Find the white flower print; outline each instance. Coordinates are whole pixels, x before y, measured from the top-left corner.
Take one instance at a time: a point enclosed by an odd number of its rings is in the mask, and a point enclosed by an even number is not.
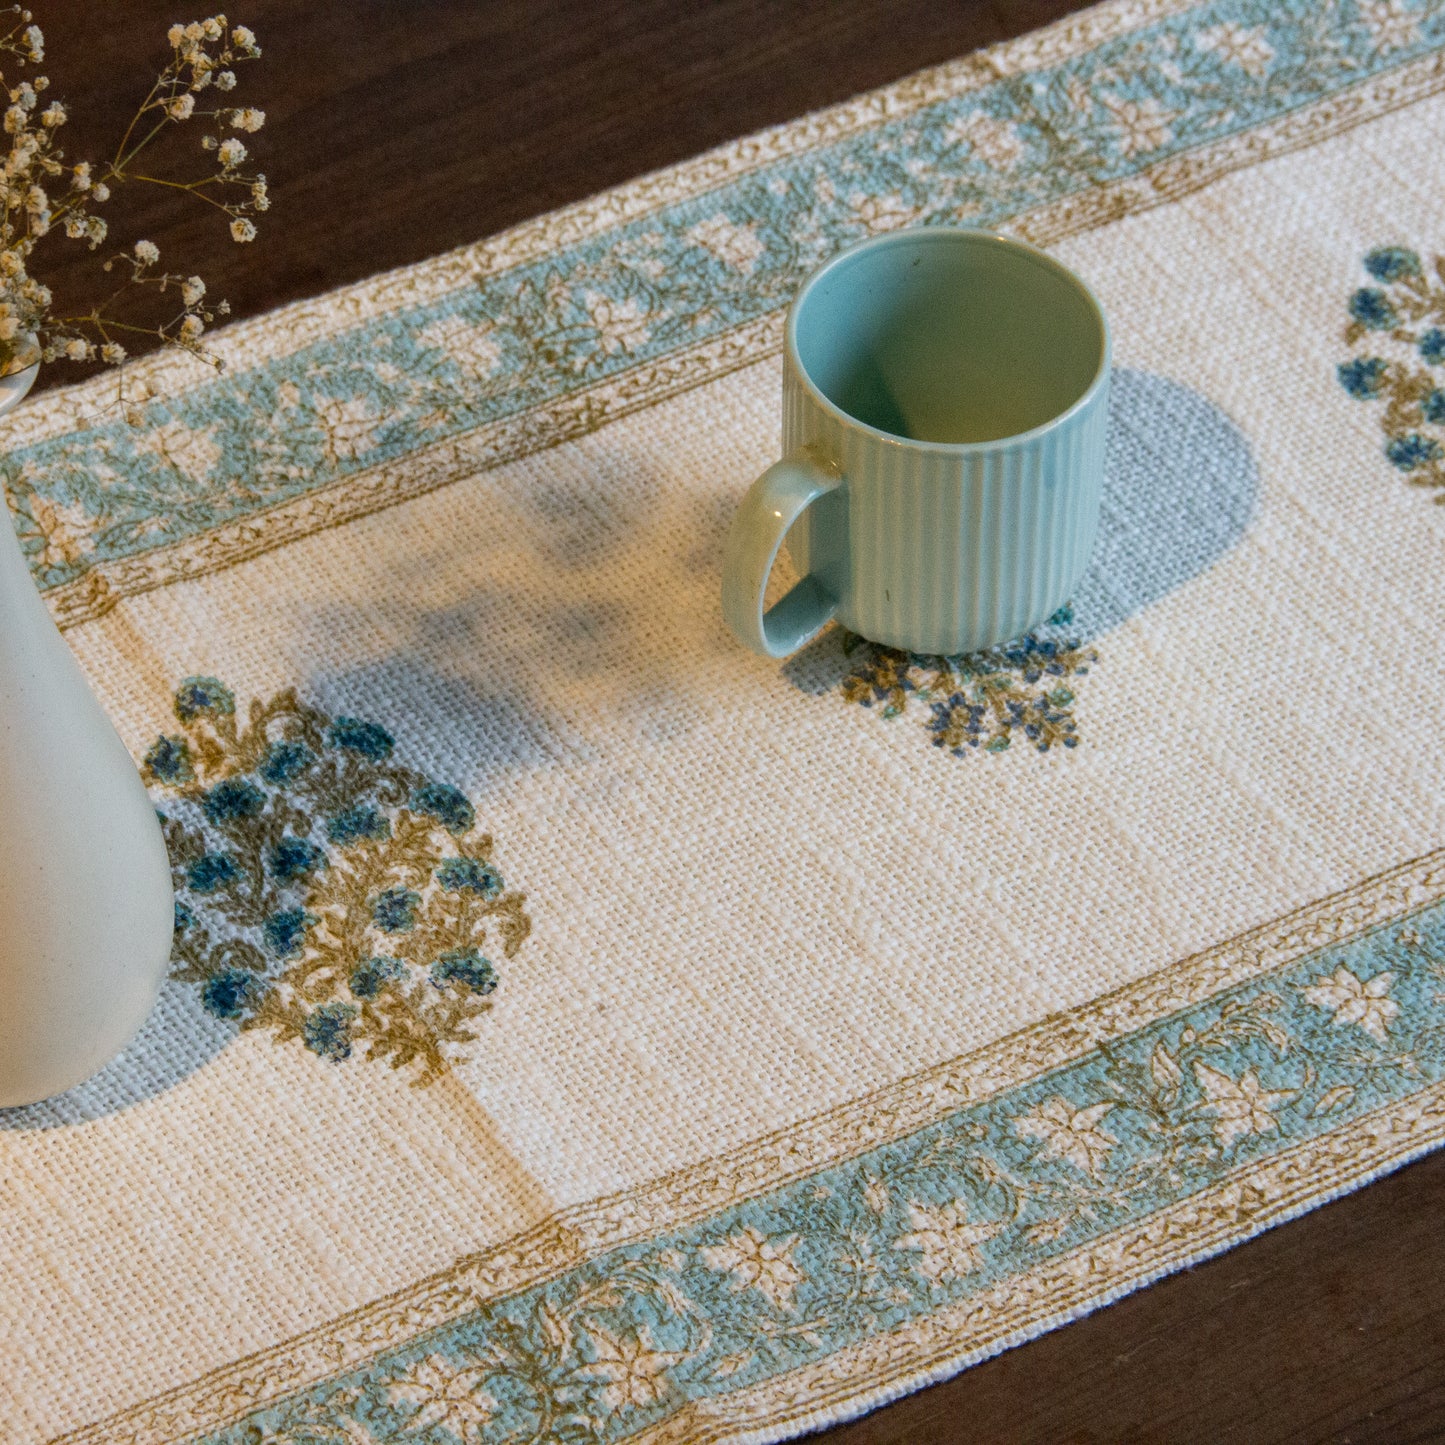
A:
[[[418,1407],[418,1412],[407,1420],[408,1433],[418,1432],[439,1424],[467,1445],[480,1440],[480,1431],[490,1420],[497,1401],[480,1386],[485,1376],[482,1370],[461,1366],[438,1354],[433,1354],[415,1362],[387,1388],[392,1403],[405,1403]]]
[[[464,372],[472,376],[482,378],[489,376],[499,368],[502,356],[501,348],[492,335],[494,328],[491,323],[474,324],[454,315],[439,319],[420,331],[419,338],[426,345],[440,350]]]
[[[1275,1134],[1279,1127],[1274,1115],[1277,1110],[1297,1096],[1297,1090],[1264,1090],[1254,1068],[1246,1068],[1238,1080],[1203,1063],[1194,1062],[1194,1074],[1205,1099],[1204,1107],[1215,1116],[1214,1128],[1221,1145],[1227,1147],[1242,1136]]]
[[[855,193],[849,196],[849,205],[856,216],[873,233],[885,232],[904,227],[916,218],[917,211],[897,193],[878,196]]]
[[[1139,101],[1103,93],[1098,99],[1111,117],[1120,150],[1126,158],[1154,151],[1165,145],[1172,137],[1171,122],[1176,116],[1152,97]]]
[[[1333,1027],[1355,1024],[1381,1044],[1386,1043],[1390,1024],[1399,1013],[1399,1005],[1387,996],[1395,975],[1386,970],[1364,981],[1341,964],[1332,977],[1319,978],[1302,990],[1309,1002],[1334,1014]]]
[[[961,145],[993,169],[1007,172],[1015,169],[1024,152],[1024,145],[1014,124],[978,111],[974,111],[953,121],[943,132],[944,138],[952,144]]]
[[[870,1175],[865,1182],[862,1193],[865,1203],[871,1212],[880,1217],[887,1211],[890,1201],[890,1192],[885,1184],[880,1178]]]
[[[586,1373],[593,1378],[605,1381],[603,1399],[609,1409],[641,1408],[654,1404],[663,1398],[667,1389],[666,1371],[687,1357],[685,1353],[660,1350],[655,1345],[646,1325],[640,1326],[635,1336],[629,1339],[616,1335],[595,1324],[588,1327],[596,1358],[586,1368]]]
[[[915,1266],[922,1275],[936,1283],[955,1278],[961,1278],[981,1266],[982,1258],[979,1247],[1002,1229],[998,1222],[968,1223],[966,1200],[956,1199],[942,1206],[931,1206],[912,1201],[909,1205],[911,1231],[898,1237],[892,1245],[893,1250],[921,1252]]]
[[[1014,1130],[1019,1136],[1036,1138],[1043,1141],[1043,1157],[1066,1160],[1083,1172],[1097,1178],[1110,1152],[1118,1143],[1117,1138],[1098,1125],[1115,1104],[1111,1101],[1076,1109],[1069,1100],[1060,1095],[1054,1095],[1014,1120]]]
[[[315,409],[325,431],[328,459],[334,462],[356,460],[375,446],[377,441],[376,428],[378,420],[366,398],[355,397],[344,399],[319,396],[314,399]]]
[[[778,1310],[793,1309],[793,1291],[804,1279],[804,1274],[791,1256],[798,1236],[768,1237],[749,1224],[719,1245],[701,1247],[699,1252],[708,1268],[732,1276],[731,1288],[735,1293],[755,1288]]]
[[[645,344],[651,336],[648,315],[635,296],[619,301],[600,292],[589,290],[584,293],[583,301],[591,323],[598,335],[603,353],[609,356],[621,350],[631,354]]]
[[[753,223],[736,223],[721,213],[709,219],[698,223],[685,233],[685,239],[692,244],[708,250],[721,262],[745,274],[751,273],[765,248],[758,236]]]
[[[213,428],[192,429],[175,420],[168,420],[157,427],[145,437],[142,446],[151,451],[196,483],[205,481],[221,457],[221,450],[214,439]]]
[[[1244,27],[1231,21],[1200,30],[1193,37],[1194,46],[1201,51],[1215,55],[1221,63],[1235,66],[1251,77],[1258,78],[1266,74],[1275,52],[1268,42],[1263,27]]]
[[[1366,27],[1377,49],[1382,52],[1402,48],[1414,43],[1418,37],[1422,15],[1411,11],[1399,0],[1357,0],[1357,8],[1360,20]]]

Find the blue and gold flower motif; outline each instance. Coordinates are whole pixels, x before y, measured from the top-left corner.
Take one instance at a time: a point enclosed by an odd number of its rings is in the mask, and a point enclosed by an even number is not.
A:
[[[144,757],[143,766],[145,772],[159,782],[176,786],[192,781],[194,773],[188,745],[184,738],[172,736],[162,736],[153,744]]]
[[[334,746],[373,759],[383,759],[389,757],[394,749],[394,739],[388,731],[379,725],[349,717],[338,717],[328,731],[328,741]]]
[[[389,821],[375,806],[368,804],[358,804],[328,820],[326,829],[329,840],[334,844],[343,846],[365,839],[382,839],[388,837],[391,831]]]
[[[1015,739],[1024,739],[1042,754],[1057,746],[1072,750],[1079,742],[1072,707],[1076,696],[1063,680],[1087,674],[1096,653],[1043,630],[1072,625],[1074,613],[1068,605],[1057,610],[1040,631],[1000,647],[958,657],[921,656],[854,639],[844,641],[845,653],[856,658],[841,688],[844,699],[878,709],[883,719],[891,721],[919,703],[925,704],[924,724],[933,745],[961,759],[975,753],[999,754],[1008,750]]]
[[[227,853],[207,853],[190,864],[186,871],[186,885],[194,892],[200,894],[213,894],[229,887],[238,881],[241,875],[236,861]]]
[[[1356,346],[1371,332],[1387,331],[1393,344],[1410,347],[1425,365],[1418,364],[1411,353],[1395,354],[1389,360],[1377,355],[1358,355],[1337,365],[1337,378],[1346,392],[1359,401],[1385,403],[1379,417],[1385,434],[1384,457],[1415,486],[1436,490],[1438,501],[1445,501],[1445,388],[1435,367],[1445,364],[1445,330],[1437,322],[1445,312],[1445,259],[1436,258],[1431,269],[1440,282],[1433,281],[1417,252],[1401,246],[1376,247],[1363,258],[1368,275],[1388,288],[1363,287],[1349,298],[1345,341]]]
[[[436,878],[442,889],[449,892],[471,891],[487,898],[495,897],[501,894],[504,886],[501,874],[492,866],[468,857],[454,857],[445,859],[436,871]]]
[[[230,716],[234,714],[234,698],[231,692],[215,678],[206,676],[197,676],[186,679],[177,691],[175,699],[175,714],[182,723],[188,723],[206,714]]]
[[[1364,258],[1364,264],[1367,271],[1378,280],[1389,283],[1408,277],[1415,277],[1421,275],[1421,261],[1417,253],[1407,248],[1396,246],[1383,246],[1372,249]]]
[[[255,817],[265,808],[266,796],[257,786],[244,779],[230,778],[217,783],[203,798],[202,807],[208,819],[216,825]]]
[[[273,786],[282,787],[294,781],[315,759],[315,754],[303,743],[287,740],[282,740],[271,745],[258,771],[260,777],[267,783]]]
[[[430,970],[431,981],[439,990],[454,985],[477,995],[488,995],[495,990],[497,983],[494,966],[472,946],[447,951],[434,962]]]
[[[409,804],[415,811],[435,817],[452,833],[464,833],[472,827],[475,821],[475,812],[465,794],[451,785],[429,782],[413,792]]]
[[[284,837],[271,847],[267,854],[266,865],[277,882],[287,883],[302,878],[326,865],[325,853],[319,846],[306,839],[291,837]]]
[[[385,933],[401,933],[411,930],[416,924],[417,909],[421,902],[421,895],[412,889],[401,887],[393,887],[383,891],[373,900],[371,908],[373,924]]]
[[[214,1016],[224,1019],[241,1019],[251,1013],[266,988],[266,981],[256,974],[240,969],[226,968],[206,979],[201,989],[201,1000],[204,1008]]]
[[[316,920],[315,916],[300,908],[287,908],[267,917],[262,927],[262,936],[268,953],[279,959],[293,959],[302,953],[306,931]]]
[[[1394,466],[1405,472],[1411,472],[1431,462],[1440,460],[1445,451],[1437,441],[1416,432],[1391,438],[1385,447],[1386,456]]]
[[[1384,384],[1388,370],[1386,361],[1376,357],[1356,358],[1337,367],[1338,378],[1345,389],[1350,395],[1362,400],[1375,398],[1379,395]]]
[[[198,986],[204,1009],[244,1030],[261,1029],[334,1063],[360,1056],[409,1070],[419,1085],[440,1076],[457,1052],[476,1040],[475,1021],[490,1008],[499,977],[491,958],[512,957],[531,929],[521,894],[508,893],[467,795],[396,761],[393,735],[380,725],[355,718],[330,719],[288,691],[251,709],[243,725],[230,693],[213,679],[190,679],[176,702],[185,736],[162,738],[150,750],[147,776],[168,798],[160,817],[173,856],[177,891],[172,975]]]
[[[351,992],[356,998],[369,999],[376,997],[387,984],[406,976],[408,972],[407,966],[398,959],[386,956],[373,956],[362,961],[352,970],[348,981]]]
[[[1360,288],[1351,297],[1349,305],[1350,315],[1363,326],[1372,330],[1389,330],[1396,326],[1399,318],[1386,293],[1378,288]]]
[[[319,1006],[308,1015],[303,1026],[302,1037],[306,1048],[324,1058],[338,1063],[352,1055],[352,1025],[359,1011],[354,1004],[331,1002]]]

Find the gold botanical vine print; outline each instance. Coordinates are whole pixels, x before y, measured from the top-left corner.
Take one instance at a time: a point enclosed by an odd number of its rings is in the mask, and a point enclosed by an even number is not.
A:
[[[324,715],[288,689],[265,703],[254,701],[242,726],[232,693],[213,677],[191,677],[175,693],[175,714],[183,731],[158,738],[145,757],[144,774],[163,794],[161,813],[177,891],[173,977],[197,985],[206,1011],[339,1063],[359,1054],[410,1071],[416,1084],[432,1082],[476,1035],[475,1026],[499,983],[494,957],[512,958],[531,930],[522,893],[507,890],[492,857],[493,839],[478,829],[474,807],[461,791],[396,762],[391,733],[372,721]]]
[[[1361,402],[1384,401],[1380,421],[1385,435],[1384,456],[1415,485],[1434,491],[1434,501],[1445,504],[1445,257],[1436,257],[1428,267],[1412,249],[1392,245],[1375,248],[1364,257],[1364,267],[1375,284],[1361,287],[1350,296],[1345,341],[1358,349],[1356,356],[1337,367],[1337,376],[1347,392]]]

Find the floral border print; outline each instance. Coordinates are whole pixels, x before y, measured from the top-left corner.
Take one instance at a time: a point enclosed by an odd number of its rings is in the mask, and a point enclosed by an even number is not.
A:
[[[535,1284],[473,1306],[451,1321],[202,1437],[203,1445],[311,1445],[320,1441],[452,1441],[473,1445],[596,1445],[638,1437],[688,1440],[686,1407],[759,1391],[874,1340],[902,1340],[928,1320],[975,1309],[982,1320],[1035,1272],[1078,1267],[1101,1291],[1139,1265],[1121,1242],[1163,1211],[1193,1203],[1195,1232],[1221,1188],[1220,1221],[1237,1233],[1264,1185],[1239,1180],[1345,1129],[1365,1128],[1405,1097],[1432,1094],[1445,1078],[1445,904],[1436,902],[1345,941],[1320,948],[895,1140],[674,1229],[613,1249]]]
[[[18,445],[5,460],[4,477],[30,564],[43,591],[72,587],[85,575],[224,533],[249,517],[301,502],[363,473],[377,474],[435,444],[532,418],[526,435],[557,437],[607,414],[602,389],[629,373],[735,339],[783,308],[809,270],[850,242],[896,226],[947,223],[997,228],[1073,197],[1093,196],[1159,165],[1252,131],[1427,57],[1445,44],[1445,10],[1400,0],[1208,0],[1034,69],[983,80],[972,70],[956,92],[813,147],[802,144],[695,193],[672,196],[646,213],[575,236],[559,217],[554,243],[512,265],[483,269],[448,293],[409,300],[403,276],[393,306],[349,329],[339,301],[334,333],[144,404],[141,427],[116,418]],[[541,413],[571,397],[578,411],[565,426]],[[214,554],[174,565],[207,569],[237,544],[217,542]],[[81,596],[70,605],[87,616],[105,600]],[[318,502],[309,529],[337,513]],[[398,500],[408,489],[389,482],[380,492]],[[277,524],[274,543],[293,535]],[[158,561],[148,576],[170,576]]]
[[[1349,395],[1362,402],[1384,402],[1379,419],[1385,436],[1384,455],[1414,485],[1433,491],[1435,502],[1445,504],[1445,256],[1426,264],[1416,251],[1396,244],[1371,249],[1362,263],[1371,281],[1355,290],[1348,301],[1349,320],[1344,335],[1357,354],[1337,367],[1338,379]]]
[[[159,737],[143,760],[146,779],[158,792],[177,894],[172,977],[198,986],[202,1005],[214,1017],[268,1032],[279,1042],[298,1040],[312,1053],[337,1063],[358,1054],[409,1070],[416,1084],[432,1081],[476,1037],[475,1026],[499,984],[495,959],[514,956],[531,929],[523,894],[508,890],[492,858],[492,836],[479,831],[474,806],[461,791],[396,762],[392,734],[375,722],[326,715],[286,690],[238,720],[234,695],[213,677],[185,679],[174,697],[180,733]]]

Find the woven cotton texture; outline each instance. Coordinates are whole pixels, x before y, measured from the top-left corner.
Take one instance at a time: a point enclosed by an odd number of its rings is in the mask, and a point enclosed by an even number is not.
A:
[[[1428,168],[1445,131],[1445,16],[1435,0],[1122,0],[448,255],[222,332],[223,377],[162,357],[134,368],[155,393],[139,429],[104,415],[102,382],[36,398],[3,424],[5,489],[37,582],[151,786],[176,866],[174,972],[142,1034],[102,1075],[58,1100],[0,1114],[0,1438],[24,1445],[236,1445],[773,1440],[859,1412],[1224,1248],[1434,1147],[1445,1133],[1445,675],[1435,662],[1445,593],[1445,198]],[[1074,601],[1028,638],[970,658],[899,655],[833,630],[781,667],[747,655],[725,633],[718,603],[722,541],[736,499],[779,451],[781,309],[806,272],[849,240],[906,223],[995,226],[1044,244],[1091,283],[1112,319],[1116,362],[1100,540]]]

